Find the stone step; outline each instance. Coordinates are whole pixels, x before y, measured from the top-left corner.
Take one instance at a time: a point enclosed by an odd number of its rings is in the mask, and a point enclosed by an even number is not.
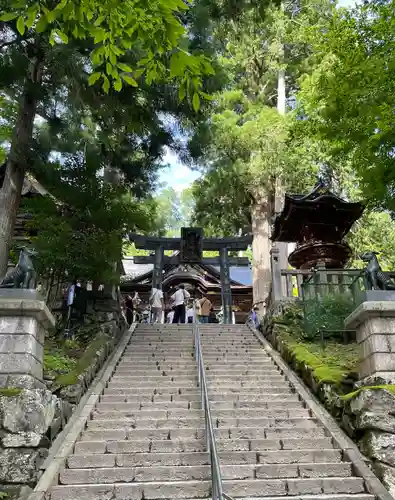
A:
[[[144,365],[137,363],[121,362],[116,371],[116,375],[131,375],[135,372],[156,373],[154,372],[171,371],[175,372],[182,371],[188,371],[193,374],[197,373],[197,367],[196,363],[189,363],[175,366],[177,365],[166,363],[155,363],[148,365]],[[230,368],[222,365],[219,369],[216,365],[210,366],[205,363],[205,368],[206,374],[214,373],[225,374],[231,374],[235,369],[235,373],[246,368],[241,365],[235,365]],[[250,375],[256,374],[269,375],[276,375],[281,374],[281,371],[273,364],[263,367],[261,363],[258,367],[250,367]]]
[[[130,375],[119,375],[117,372],[111,379],[111,381],[122,381],[130,383],[137,382],[144,378],[150,381],[159,381],[163,379],[167,379],[172,377],[189,380],[197,376],[197,370],[191,370],[188,372],[181,373],[170,370],[166,371],[154,370],[151,372],[142,371],[137,373],[134,369]],[[252,374],[234,373],[230,374],[225,372],[219,374],[211,371],[212,370],[206,370],[206,377],[207,381],[218,381],[231,380],[240,381],[257,380],[268,383],[273,382],[281,382],[286,381],[285,376],[278,374],[278,375]]]
[[[236,393],[245,392],[266,393],[283,393],[292,392],[292,388],[287,381],[282,382],[270,383],[266,381],[257,380],[253,381],[245,380],[241,381],[226,379],[222,381],[214,380],[207,380],[207,386],[210,393],[221,391]],[[136,390],[141,393],[143,388],[149,392],[156,389],[158,393],[167,389],[174,392],[174,388],[181,389],[181,392],[186,389],[198,388],[198,383],[197,379],[187,380],[180,378],[175,380],[171,377],[167,378],[163,377],[157,381],[148,379],[142,379],[137,383],[131,384],[123,380],[111,380],[108,384],[107,388],[117,390],[121,389],[128,390],[132,392]]]
[[[169,396],[167,401],[164,401],[162,397],[159,397],[153,401],[142,399],[137,399],[133,400],[131,396],[124,397],[113,396],[118,399],[113,399],[110,401],[102,399],[103,402],[98,405],[101,411],[108,411],[117,410],[134,412],[141,409],[146,410],[201,410],[201,401],[200,396],[193,398],[179,399],[171,401]],[[255,410],[259,409],[263,411],[270,409],[275,410],[277,406],[278,410],[288,409],[292,415],[294,409],[304,409],[303,402],[292,401],[287,405],[284,401],[278,402],[275,401],[271,404],[263,403],[259,406],[254,406],[250,407],[248,403],[235,401],[227,402],[219,401],[220,405],[216,406],[212,401],[210,404],[213,414],[217,414],[217,411],[228,410],[235,410],[244,411],[250,409]]]
[[[100,408],[108,410],[117,410],[134,411],[137,409],[154,409],[158,410],[169,409],[201,409],[201,400],[200,395],[193,398],[187,395],[185,399],[180,395],[165,396],[169,399],[166,402],[162,397],[158,396],[154,397],[154,402],[150,399],[145,399],[145,397],[127,395],[126,397],[118,395],[112,395],[112,398],[117,398],[117,400],[112,399],[111,402],[106,402],[100,403]],[[290,411],[294,408],[303,408],[304,404],[296,396],[283,396],[273,400],[273,396],[268,400],[255,402],[249,400],[235,399],[224,401],[222,396],[217,396],[221,399],[214,401],[212,397],[210,399],[210,406],[213,412],[220,410],[247,409],[289,409]],[[171,401],[172,396],[175,400]],[[102,398],[106,398],[105,394]]]
[[[173,429],[169,428],[153,429],[144,428],[140,429],[120,428],[116,429],[110,428],[100,428],[93,429],[89,428],[83,432],[82,439],[96,441],[101,439],[108,440],[124,440],[126,439],[138,441],[145,440],[182,440],[199,439],[205,437],[205,432],[204,428],[179,428]],[[323,427],[309,428],[304,427],[294,428],[283,428],[279,427],[273,428],[214,428],[214,434],[217,439],[228,439],[232,441],[240,439],[250,440],[259,439],[307,438],[325,437],[325,431]]]
[[[211,481],[179,481],[173,482],[121,483],[72,486],[54,486],[51,493],[51,500],[95,500],[109,498],[113,500],[122,500],[131,499],[136,500],[189,499],[206,498],[210,496]],[[290,495],[313,495],[313,499],[318,498],[314,495],[328,495],[345,493],[355,500],[365,499],[373,496],[365,494],[363,480],[359,478],[314,478],[278,479],[224,480],[224,490],[229,495],[236,497],[259,497],[259,498]],[[357,496],[352,494],[363,494]]]
[[[69,455],[67,462],[67,466],[72,469],[126,467],[171,466],[204,465],[210,465],[210,454],[206,452],[160,453],[135,453],[103,453],[81,454]],[[238,452],[219,452],[218,456],[221,464],[227,465],[256,464],[286,464],[301,463],[305,464],[318,463],[320,464],[325,463],[331,464],[341,462],[341,454],[340,450],[330,449],[325,450],[286,450],[259,452],[250,451]]]
[[[119,441],[105,440],[102,435],[95,440],[85,440],[84,435],[82,440],[75,443],[74,454],[104,454],[110,453],[115,454],[142,453],[146,453],[150,452],[154,455],[158,453],[174,453],[205,452],[207,448],[207,442],[203,439],[182,440],[174,441],[167,440],[145,441],[117,440]],[[288,454],[295,453],[299,450],[305,451],[318,450],[324,450],[333,448],[332,441],[330,437],[318,438],[301,438],[297,439],[293,438],[273,439],[259,439],[255,440],[241,439],[232,441],[228,439],[224,440],[218,439],[216,443],[218,452],[225,452],[247,451],[260,452],[284,450]]]
[[[167,419],[196,417],[204,417],[204,411],[199,409],[192,409],[154,410],[140,409],[132,411],[128,410],[117,410],[111,409],[111,411],[103,410],[99,402],[93,414],[94,419],[106,420],[127,418],[152,419]],[[212,415],[214,419],[227,418],[247,418],[276,419],[299,418],[307,418],[311,416],[309,410],[301,408],[302,409],[294,409],[290,411],[278,410],[255,410],[241,409],[237,410],[233,409],[229,410],[212,411]]]
[[[108,429],[173,429],[196,429],[203,425],[204,422],[203,417],[196,416],[195,418],[191,417],[185,418],[178,417],[174,418],[154,419],[147,419],[126,417],[108,420],[95,418],[87,422],[88,431],[101,428]],[[310,417],[306,418],[269,419],[259,418],[214,418],[213,426],[219,429],[223,429],[239,428],[246,432],[251,428],[263,428],[267,429],[272,428],[300,428],[311,429],[317,427],[317,421],[313,418]]]
[[[284,383],[282,386],[276,385],[271,386],[263,384],[259,384],[256,386],[250,384],[237,386],[230,381],[216,384],[207,381],[208,389],[210,397],[215,397],[222,394],[229,396],[240,396],[245,395],[248,399],[250,396],[259,397],[265,397],[269,394],[278,394],[283,393],[291,395],[295,393],[292,386]],[[159,385],[154,385],[148,382],[142,382],[132,387],[126,384],[122,387],[109,381],[106,391],[110,391],[114,394],[121,392],[135,394],[139,393],[146,394],[188,394],[195,395],[200,393],[197,382],[183,382],[168,381],[170,382]]]
[[[211,467],[207,465],[190,465],[162,466],[158,465],[154,467],[134,466],[102,467],[70,469],[63,469],[60,474],[60,484],[66,485],[71,484],[86,484],[128,482],[175,481],[202,480],[209,480],[211,476]],[[221,472],[223,479],[251,479],[306,478],[351,477],[351,463],[341,463],[263,464],[221,465]]]
[[[98,454],[88,454],[72,455],[68,457],[67,466],[72,469],[119,467],[137,467],[162,466],[210,465],[210,455],[206,452],[185,452],[183,453],[152,453]],[[257,464],[258,457],[256,452],[222,452],[218,454],[221,463],[226,464]],[[325,456],[330,456],[330,453]]]

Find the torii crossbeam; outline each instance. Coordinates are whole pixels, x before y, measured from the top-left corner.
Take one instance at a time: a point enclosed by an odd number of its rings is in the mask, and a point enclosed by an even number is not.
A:
[[[181,238],[170,238],[140,235],[133,233],[129,235],[129,239],[134,242],[137,249],[155,250],[155,256],[139,257],[135,257],[133,262],[143,264],[154,263],[153,280],[153,286],[157,287],[161,285],[162,279],[163,265],[169,263],[199,263],[209,265],[219,265],[221,278],[221,291],[224,316],[224,323],[228,324],[232,322],[232,301],[229,268],[229,266],[246,265],[249,261],[245,258],[229,258],[228,253],[229,250],[236,251],[246,250],[252,242],[252,236],[248,236],[228,238],[211,238],[203,239],[203,228],[181,228]],[[203,258],[203,250],[219,251],[220,255],[219,258]],[[180,251],[178,255],[170,257],[164,257],[164,250]]]

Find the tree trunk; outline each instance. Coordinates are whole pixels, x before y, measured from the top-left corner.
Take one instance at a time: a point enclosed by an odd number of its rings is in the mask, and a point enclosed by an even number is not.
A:
[[[277,109],[280,115],[286,115],[286,94],[285,71],[282,66],[278,71],[277,100]],[[281,179],[277,177],[275,184],[275,212],[278,213],[282,211],[283,207],[285,194]],[[279,261],[281,269],[287,269],[288,265],[288,244],[283,242],[277,242],[276,245],[279,251]],[[284,46],[281,45],[279,57],[281,66],[284,63]],[[284,10],[284,4],[282,1],[280,9]]]
[[[270,259],[270,250],[271,246],[270,237],[270,218],[272,210],[272,203],[269,196],[262,196],[253,203],[251,211],[253,241],[252,245],[253,259],[252,267],[253,283],[253,302],[259,309],[262,315],[265,313],[265,307],[271,284]]]
[[[10,152],[6,164],[6,172],[2,188],[0,190],[0,277],[4,276],[7,266],[14,225],[20,203],[24,178],[28,161],[29,147],[32,138],[34,118],[36,113],[36,100],[31,90],[31,81],[26,84],[21,100],[16,124],[14,130]]]

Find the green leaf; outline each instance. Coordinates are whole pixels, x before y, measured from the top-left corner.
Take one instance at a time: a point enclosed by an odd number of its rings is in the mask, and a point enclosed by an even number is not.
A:
[[[122,63],[118,63],[117,66],[123,71],[124,71],[128,73],[133,73],[133,69],[129,66],[126,64]]]
[[[104,29],[96,29],[95,32],[94,39],[94,43],[96,44],[102,42],[106,37],[106,33]]]
[[[59,30],[56,31],[58,32],[56,32],[60,39],[66,44],[67,44],[69,40],[67,35],[63,32]]]
[[[4,13],[4,14],[0,16],[0,21],[4,21],[5,22],[10,21],[17,18],[19,14],[10,12],[8,13]]]
[[[68,1],[69,0],[60,0],[62,1],[58,4],[57,5],[54,10],[63,10],[66,5],[67,5]]]
[[[48,22],[45,14],[42,14],[36,26],[36,31],[39,33],[41,33],[45,31],[48,25]]]
[[[25,22],[23,17],[21,16],[20,16],[17,21],[17,29],[20,34],[23,35],[25,31]]]
[[[52,23],[56,18],[57,14],[54,10],[53,11],[49,11],[47,14],[47,16],[48,22]]]
[[[110,50],[109,59],[111,63],[111,64],[115,66],[116,64],[116,58],[115,54],[111,51]]]
[[[31,12],[28,16],[27,20],[26,21],[26,26],[29,30],[32,27],[36,17],[37,13],[37,11],[35,12]]]
[[[185,85],[183,82],[180,86],[178,91],[179,99],[181,102],[185,99],[186,93]]]
[[[109,91],[110,85],[109,80],[106,75],[103,74],[102,76],[103,78],[103,83],[102,87],[105,93],[108,93]]]
[[[208,101],[212,101],[214,98],[213,96],[206,93],[202,91],[200,92],[200,96],[204,98],[204,99]]]
[[[138,87],[138,83],[133,78],[128,75],[124,74],[122,74],[122,79],[130,85],[134,87]]]
[[[193,96],[193,98],[192,102],[194,111],[197,112],[199,110],[200,106],[200,99],[198,93],[195,92]]]
[[[92,74],[91,74],[88,80],[88,83],[90,86],[95,84],[96,81],[100,78],[101,74],[100,72],[96,72]]]
[[[113,70],[112,66],[108,61],[106,64],[106,73],[109,75],[111,75]]]
[[[120,91],[122,88],[122,83],[121,79],[118,79],[113,82],[113,86],[116,91]]]

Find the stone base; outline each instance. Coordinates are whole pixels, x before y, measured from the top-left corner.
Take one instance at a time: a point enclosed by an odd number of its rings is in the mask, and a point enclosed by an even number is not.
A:
[[[43,351],[45,333],[55,325],[55,321],[43,299],[37,299],[37,292],[28,290],[1,289],[0,300],[0,386],[7,387],[43,387]]]
[[[395,380],[395,301],[389,300],[375,301],[364,302],[357,307],[345,321],[346,329],[356,329],[356,340],[360,347],[360,351],[361,361],[359,371],[359,378],[363,380],[374,377],[375,378],[379,377],[388,382]],[[378,291],[367,291],[366,294],[375,295],[386,295],[394,292]]]
[[[18,484],[33,485],[37,482],[40,465],[47,456],[50,443],[47,434],[56,417],[59,405],[59,401],[49,390],[35,389],[33,390],[22,390],[19,394],[12,396],[0,396],[0,425],[2,430],[1,435],[0,460],[0,484]]]

